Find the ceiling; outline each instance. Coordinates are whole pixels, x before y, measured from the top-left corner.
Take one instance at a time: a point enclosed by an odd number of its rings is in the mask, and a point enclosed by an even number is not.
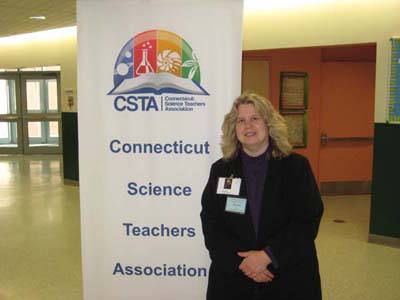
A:
[[[0,0],[0,37],[40,31],[76,25],[76,0]],[[28,17],[32,16],[36,16],[41,15],[47,16],[45,20],[33,20]]]

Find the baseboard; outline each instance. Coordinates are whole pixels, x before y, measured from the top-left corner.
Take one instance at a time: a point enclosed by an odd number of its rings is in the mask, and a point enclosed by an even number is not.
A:
[[[378,244],[384,245],[397,248],[400,248],[400,238],[396,238],[392,237],[384,236],[373,234],[369,234],[369,237],[368,242]]]
[[[79,186],[79,181],[67,179],[64,179],[64,185],[73,186]]]
[[[371,181],[347,181],[343,182],[320,182],[320,190],[322,195],[348,195],[371,194]]]

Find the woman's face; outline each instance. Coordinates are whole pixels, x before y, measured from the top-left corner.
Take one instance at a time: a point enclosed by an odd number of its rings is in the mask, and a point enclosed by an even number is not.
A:
[[[260,155],[267,149],[269,140],[269,134],[268,129],[260,115],[256,110],[253,104],[241,104],[238,108],[238,115],[236,121],[236,135],[238,139],[242,145],[243,149],[248,155],[252,156],[256,156]]]

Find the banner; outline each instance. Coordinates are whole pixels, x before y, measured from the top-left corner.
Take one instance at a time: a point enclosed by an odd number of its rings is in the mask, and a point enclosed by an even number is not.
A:
[[[208,176],[211,163],[221,157],[219,144],[223,117],[228,111],[233,100],[240,92],[243,0],[237,0],[130,0],[77,0],[78,29],[78,73],[80,190],[84,299],[166,299],[205,299],[209,261],[203,238],[199,214],[201,209],[200,198]]]

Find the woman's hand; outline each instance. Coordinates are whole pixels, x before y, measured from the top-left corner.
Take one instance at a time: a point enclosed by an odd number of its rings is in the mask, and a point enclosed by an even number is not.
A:
[[[254,275],[251,277],[250,278],[252,279],[256,282],[260,283],[264,283],[272,281],[274,277],[273,273],[272,273],[267,269],[262,272]]]
[[[261,251],[253,251],[239,252],[237,253],[239,256],[244,258],[242,262],[239,266],[239,269],[248,277],[257,282],[270,282],[275,277],[268,269],[267,271],[267,266],[271,263],[271,259],[269,257],[264,251],[260,250]]]

